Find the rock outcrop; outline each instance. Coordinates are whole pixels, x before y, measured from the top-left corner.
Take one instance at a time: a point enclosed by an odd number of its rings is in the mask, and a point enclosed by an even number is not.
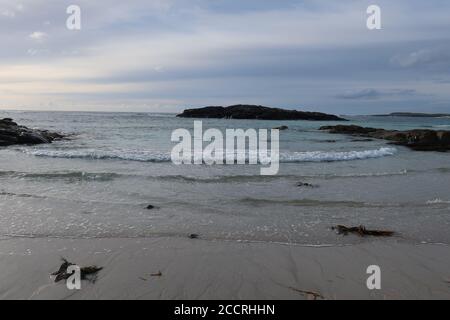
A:
[[[275,127],[272,129],[276,129],[282,131],[287,130],[290,128],[287,126],[282,125],[284,126]]]
[[[54,132],[50,132],[45,130],[38,130],[30,129],[24,126],[19,125],[10,118],[0,119],[0,147],[4,146],[17,145],[34,145],[39,144],[50,143],[57,139],[61,139],[64,137],[62,135]]]
[[[356,126],[357,125],[338,125],[336,126],[329,126],[321,127],[320,130],[324,130],[334,134],[347,134],[360,137],[380,139],[390,140],[392,144],[402,145],[417,151],[450,151],[450,131],[439,131],[420,129],[405,131],[389,130]]]
[[[189,118],[208,118],[231,119],[248,119],[271,120],[303,120],[326,121],[347,121],[347,120],[334,115],[316,112],[308,112],[293,110],[288,110],[277,108],[273,108],[261,106],[249,105],[235,105],[230,107],[213,106],[195,109],[186,109],[183,113],[178,115],[178,117]]]

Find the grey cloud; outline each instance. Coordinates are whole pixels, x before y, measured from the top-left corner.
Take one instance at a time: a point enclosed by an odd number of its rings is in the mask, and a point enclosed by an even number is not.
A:
[[[15,18],[17,14],[18,14],[23,11],[24,7],[22,4],[15,4],[17,5],[11,4],[8,6],[3,5],[3,7],[0,3],[0,16],[6,17],[9,18]]]
[[[32,39],[39,42],[42,41],[44,41],[48,36],[48,34],[44,32],[40,31],[36,31],[32,33],[28,36]]]
[[[450,53],[448,49],[442,48],[434,48],[430,49],[421,49],[407,54],[399,55],[394,56],[391,60],[391,63],[405,68],[411,67],[422,66],[436,65],[445,64],[450,65]]]
[[[383,31],[367,32],[364,19],[367,1],[349,0],[332,2],[325,0],[245,0],[137,0],[130,2],[119,0],[76,0],[82,8],[83,30],[74,33],[65,27],[66,9],[72,0],[42,0],[24,1],[24,8],[16,7],[17,0],[0,0],[0,42],[5,44],[0,53],[0,81],[3,85],[2,92],[14,92],[2,98],[9,106],[46,103],[42,93],[83,101],[105,99],[105,111],[115,101],[138,101],[147,104],[151,101],[176,99],[185,104],[231,104],[240,102],[290,106],[309,105],[314,109],[333,113],[357,111],[382,105],[394,111],[427,107],[436,99],[444,103],[450,101],[450,95],[446,80],[450,64],[449,1],[430,0],[429,4],[418,0],[378,1],[383,9]]]
[[[352,100],[361,99],[375,99],[380,97],[381,93],[378,91],[374,89],[364,89],[359,91],[349,92],[335,96],[340,99],[348,99]]]
[[[401,97],[410,97],[416,95],[416,90],[410,89],[400,89],[384,90],[386,91],[370,88],[361,90],[349,92],[335,96],[339,99],[358,100],[372,100],[384,98]]]
[[[10,18],[14,18],[15,16],[15,12],[11,10],[5,9],[0,11],[0,15],[6,17]]]

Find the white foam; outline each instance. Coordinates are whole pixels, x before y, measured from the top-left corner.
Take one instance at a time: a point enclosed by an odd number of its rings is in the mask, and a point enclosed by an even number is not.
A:
[[[162,153],[145,151],[106,151],[94,150],[88,149],[90,150],[23,150],[28,154],[39,157],[63,158],[68,159],[80,159],[103,160],[124,160],[129,161],[152,162],[166,162],[170,161],[170,155]]]
[[[450,204],[450,201],[446,200],[443,200],[438,198],[436,199],[427,201],[427,204]]]
[[[391,156],[395,154],[397,149],[393,148],[383,147],[382,148],[374,150],[353,151],[339,152],[314,151],[306,152],[282,153],[280,156],[280,162],[323,162],[344,161],[359,160]]]
[[[110,151],[105,151],[89,149],[85,150],[62,150],[40,149],[23,149],[24,152],[31,155],[40,157],[63,158],[70,159],[115,160],[137,161],[144,162],[171,162],[170,153],[162,153],[151,151],[122,150]],[[359,160],[384,157],[394,155],[397,149],[384,147],[379,149],[371,150],[338,152],[316,151],[280,153],[280,162],[284,163],[307,162],[323,162],[344,161]]]

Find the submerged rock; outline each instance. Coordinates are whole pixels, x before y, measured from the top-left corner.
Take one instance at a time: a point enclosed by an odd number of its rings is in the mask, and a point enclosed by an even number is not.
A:
[[[30,129],[24,126],[19,125],[10,118],[6,118],[4,119],[0,119],[0,146],[21,145],[34,145],[39,144],[50,143],[56,140],[64,138],[64,136],[58,133],[52,132],[45,130],[40,130]]]
[[[287,130],[290,128],[287,126],[283,126],[285,125],[273,128],[274,129],[281,130],[279,131]]]
[[[405,131],[390,130],[362,127],[354,125],[338,125],[336,126],[325,126],[320,128],[319,130],[324,130],[334,134],[347,134],[360,137],[369,138],[382,139],[391,141],[392,144],[402,145],[417,151],[450,151],[450,131],[437,131],[425,129],[420,129]]]
[[[355,142],[369,142],[374,141],[374,139],[368,138],[362,138],[358,139],[353,139],[350,141]]]
[[[318,186],[308,183],[302,182],[298,182],[297,185],[297,187],[306,187],[311,188],[315,188]]]
[[[317,112],[308,112],[293,110],[288,110],[277,108],[272,108],[263,106],[249,105],[235,105],[230,107],[212,106],[195,109],[186,109],[183,113],[178,115],[178,117],[191,118],[209,118],[232,119],[249,119],[272,120],[304,120],[327,121],[347,121],[347,120],[334,115]]]

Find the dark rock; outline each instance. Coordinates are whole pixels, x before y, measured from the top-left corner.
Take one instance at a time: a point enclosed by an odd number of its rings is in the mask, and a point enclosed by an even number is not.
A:
[[[38,132],[21,132],[18,137],[18,140],[20,144],[41,144],[50,143],[50,141],[45,138]]]
[[[312,139],[311,141],[318,143],[336,143],[337,141],[338,140],[330,139],[325,140],[319,139]]]
[[[287,126],[282,126],[273,128],[274,129],[281,130],[279,131],[287,130],[290,128]]]
[[[16,125],[17,127],[17,123],[13,122],[13,119],[9,118],[5,118],[0,120],[0,126],[1,124],[10,125]]]
[[[369,142],[374,141],[374,139],[368,138],[363,138],[359,139],[353,139],[350,141],[355,142]]]
[[[190,234],[189,237],[191,239],[198,239],[200,236],[197,234]]]
[[[306,187],[311,188],[315,188],[318,186],[309,183],[299,182],[298,184],[297,182],[297,187]]]
[[[33,145],[37,144],[50,143],[53,141],[64,138],[64,136],[58,133],[46,131],[47,130],[38,130],[30,129],[24,126],[20,126],[11,119],[9,117],[4,119],[0,120],[0,146],[7,146],[19,144],[28,144]]]
[[[7,134],[2,134],[2,132],[0,132],[0,141],[4,141],[5,143],[9,143],[14,144],[18,143],[18,138],[14,136]]]
[[[326,126],[319,129],[324,130],[334,134],[347,134],[355,136],[370,138],[382,139],[391,141],[391,144],[402,145],[417,151],[450,151],[450,131],[439,131],[420,129],[406,131],[388,130],[382,129],[368,128],[352,125],[344,126],[346,125],[340,125],[336,126]]]
[[[357,135],[358,134],[363,135],[371,133],[376,131],[379,129],[371,128],[367,128],[354,125],[338,125],[334,126],[325,126],[320,128],[319,130],[327,130],[331,133],[340,133]]]
[[[156,207],[152,205],[148,205],[146,208],[147,210],[151,210],[156,208]]]
[[[183,113],[178,115],[178,117],[191,118],[209,118],[232,119],[249,119],[272,120],[304,120],[327,121],[348,121],[346,120],[334,115],[316,112],[306,112],[294,110],[289,110],[252,105],[235,105],[233,106],[225,107],[213,106],[196,109],[186,109]]]
[[[450,131],[440,131],[436,133],[438,137],[444,144],[449,144],[450,146]]]

